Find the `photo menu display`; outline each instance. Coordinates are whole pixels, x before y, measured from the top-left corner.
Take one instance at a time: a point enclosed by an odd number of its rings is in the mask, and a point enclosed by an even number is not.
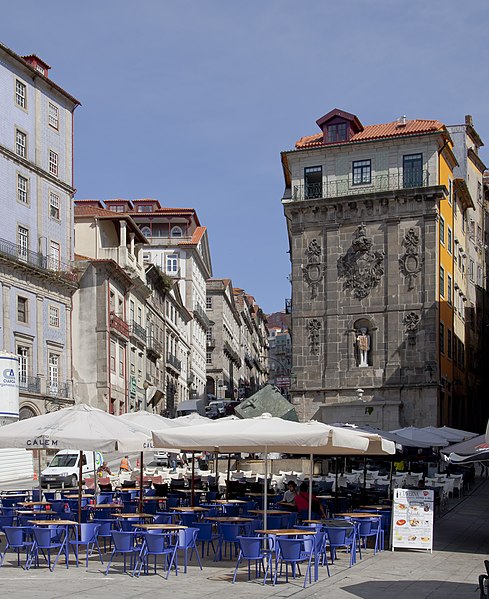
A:
[[[392,549],[398,548],[419,549],[427,549],[432,550],[433,544],[434,500],[434,491],[427,489],[412,490],[404,489],[394,489],[394,496],[392,522]]]

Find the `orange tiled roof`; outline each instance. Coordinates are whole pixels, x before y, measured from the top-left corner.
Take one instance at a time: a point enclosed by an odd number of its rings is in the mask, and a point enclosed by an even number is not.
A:
[[[74,208],[74,213],[75,217],[90,216],[106,216],[110,215],[116,218],[122,215],[124,213],[118,213],[102,208],[92,205],[80,205],[76,204]]]
[[[349,142],[372,140],[393,137],[397,137],[434,132],[443,129],[444,125],[439,120],[428,120],[415,119],[411,120],[407,120],[405,126],[396,121],[389,123],[365,126],[363,130],[356,133],[350,138]],[[321,132],[314,135],[306,136],[299,139],[294,146],[298,149],[325,145],[329,144],[323,144],[323,133]],[[338,142],[341,143],[349,143],[347,142]]]
[[[206,227],[200,226],[198,226],[193,233],[192,237],[189,242],[185,240],[180,241],[178,245],[195,245],[199,243],[203,236],[206,230]]]

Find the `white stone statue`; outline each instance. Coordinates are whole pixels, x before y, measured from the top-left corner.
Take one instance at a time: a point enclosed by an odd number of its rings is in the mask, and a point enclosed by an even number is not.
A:
[[[356,338],[359,356],[359,367],[368,367],[368,353],[370,349],[370,336],[366,327],[362,327],[359,331]]]

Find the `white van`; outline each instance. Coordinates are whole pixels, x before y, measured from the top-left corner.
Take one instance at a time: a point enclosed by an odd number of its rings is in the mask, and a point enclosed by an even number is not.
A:
[[[74,487],[78,485],[79,465],[80,452],[75,450],[62,450],[55,455],[47,467],[41,473],[41,486],[59,486]],[[99,452],[83,452],[82,477],[93,477],[94,473],[103,461],[103,455]],[[94,454],[95,456],[95,465],[94,462]]]

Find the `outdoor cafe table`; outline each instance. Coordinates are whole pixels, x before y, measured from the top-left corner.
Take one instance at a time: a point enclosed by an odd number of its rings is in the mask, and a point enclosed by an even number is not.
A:
[[[265,510],[257,509],[251,509],[253,510],[248,510],[249,512],[250,513],[258,515],[263,515],[266,513],[268,515],[289,515],[291,511],[283,510],[278,510],[272,509],[268,510],[265,512]]]
[[[22,509],[21,509],[15,509],[15,513],[19,516],[33,516],[40,515],[57,516],[59,513],[53,510],[49,510],[45,509],[45,510]]]
[[[119,509],[123,507],[123,505],[118,503],[103,503],[101,504],[95,504],[88,506],[92,509],[96,509],[94,510],[101,509]]]
[[[117,513],[111,514],[116,517],[114,518],[120,519],[128,519],[135,518],[146,519],[150,520],[154,518],[154,514],[150,514],[138,512],[133,512],[135,513]]]
[[[389,510],[393,507],[390,505],[362,505],[358,507],[361,509],[365,509],[384,510]]]
[[[215,500],[210,501],[210,503],[221,505],[232,504],[246,504],[247,502],[243,500],[235,499],[218,499],[220,500],[215,499]]]
[[[342,513],[338,513],[335,515],[350,518],[378,518],[382,517],[378,514],[358,512],[346,512]]]
[[[67,494],[63,495],[63,499],[78,499],[80,495],[71,493],[69,494]],[[80,496],[82,499],[86,498],[90,498],[94,499],[96,495],[92,494],[83,494]]]
[[[186,526],[175,524],[165,524],[151,523],[143,524],[145,523],[138,524],[136,523],[132,525],[136,528],[144,530],[162,530],[175,531],[182,530],[187,528]]]
[[[24,501],[17,504],[19,505],[26,508],[40,506],[44,506],[51,505],[52,502],[48,501]]]
[[[65,554],[66,562],[66,566],[68,569],[69,561],[69,544],[68,540],[69,534],[69,527],[74,525],[75,529],[76,540],[78,541],[78,523],[71,520],[66,520],[61,519],[57,520],[31,520],[28,522],[34,526],[59,526],[64,527],[65,533],[63,541],[58,553],[59,556],[64,548]],[[31,549],[31,553],[34,548],[34,545]]]
[[[204,512],[209,511],[209,508],[198,506],[187,506],[185,507],[177,507],[171,508],[171,510],[170,511],[179,513],[186,512]]]
[[[253,519],[251,518],[235,516],[211,516],[203,518],[209,522],[227,523],[244,523],[253,522]]]
[[[316,530],[292,529],[259,529],[255,531],[258,534],[280,536],[294,536],[311,535],[315,535],[317,531]]]

